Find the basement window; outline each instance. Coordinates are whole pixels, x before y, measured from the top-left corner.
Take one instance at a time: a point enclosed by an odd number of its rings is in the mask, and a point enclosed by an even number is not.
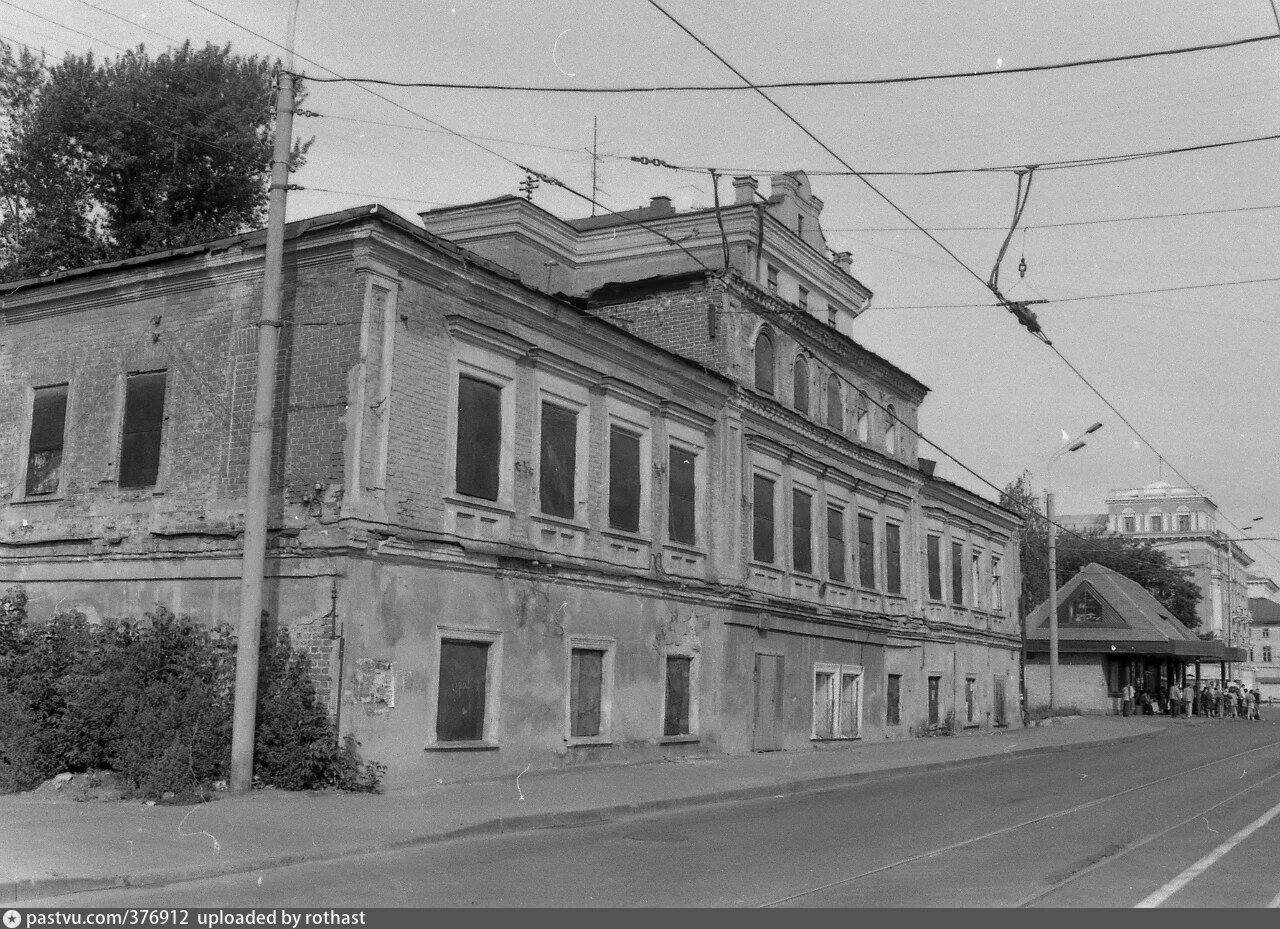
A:
[[[55,494],[59,485],[63,452],[68,385],[64,384],[35,389],[33,398],[31,428],[29,442],[25,489],[27,496]]]
[[[152,488],[157,482],[159,470],[166,387],[166,371],[132,374],[127,378],[119,477],[119,486],[123,488]]]

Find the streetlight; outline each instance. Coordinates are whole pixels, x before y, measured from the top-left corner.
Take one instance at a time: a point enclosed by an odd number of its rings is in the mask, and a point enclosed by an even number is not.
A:
[[[1056,681],[1059,652],[1058,645],[1057,581],[1056,560],[1056,526],[1053,513],[1052,468],[1053,462],[1060,456],[1083,449],[1087,443],[1085,438],[1102,428],[1103,422],[1096,422],[1080,434],[1065,441],[1062,447],[1049,458],[1046,467],[1047,486],[1045,499],[1046,517],[1048,524],[1049,613],[1049,706],[1051,713],[1057,707],[1057,694]]]

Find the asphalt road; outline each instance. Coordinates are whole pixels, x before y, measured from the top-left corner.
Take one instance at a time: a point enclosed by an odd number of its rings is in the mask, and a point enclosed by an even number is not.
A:
[[[912,775],[820,793],[707,807],[598,825],[474,839],[164,887],[80,894],[47,902],[60,906],[154,907],[273,906],[948,906],[1266,906],[1280,903],[1280,721],[1176,721],[1164,734],[1134,742],[996,760],[982,765]]]

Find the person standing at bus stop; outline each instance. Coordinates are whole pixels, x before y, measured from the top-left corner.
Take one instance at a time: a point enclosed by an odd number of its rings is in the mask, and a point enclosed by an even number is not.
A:
[[[1134,688],[1131,682],[1126,682],[1122,689],[1122,706],[1121,708],[1122,716],[1128,717],[1134,714]]]

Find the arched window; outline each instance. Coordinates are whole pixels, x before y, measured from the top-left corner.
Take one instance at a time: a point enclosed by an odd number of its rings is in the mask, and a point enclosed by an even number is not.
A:
[[[755,382],[756,389],[773,396],[775,385],[775,360],[773,343],[768,334],[763,331],[758,335],[754,348]]]
[[[827,424],[829,428],[840,432],[844,432],[844,411],[839,378],[833,374],[828,377],[826,390]]]
[[[886,452],[891,455],[897,453],[898,437],[897,431],[898,425],[896,411],[894,405],[889,405],[887,409],[884,433],[884,447]]]
[[[793,372],[793,404],[796,410],[807,415],[810,409],[810,390],[808,366],[803,355],[798,355],[794,363]]]
[[[870,417],[867,398],[860,390],[857,395],[856,406],[856,436],[858,440],[865,443],[869,441]]]

